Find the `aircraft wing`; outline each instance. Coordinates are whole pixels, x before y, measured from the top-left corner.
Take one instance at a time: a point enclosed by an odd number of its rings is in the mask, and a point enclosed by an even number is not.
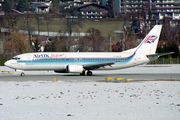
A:
[[[119,61],[111,61],[113,62],[109,62],[97,63],[87,64],[83,65],[83,68],[87,70],[91,70],[100,68],[101,67],[110,66],[116,63],[117,62]]]

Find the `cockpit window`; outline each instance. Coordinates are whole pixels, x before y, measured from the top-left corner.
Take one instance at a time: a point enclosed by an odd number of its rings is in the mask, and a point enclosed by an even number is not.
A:
[[[12,60],[20,60],[20,58],[18,57],[13,57]]]

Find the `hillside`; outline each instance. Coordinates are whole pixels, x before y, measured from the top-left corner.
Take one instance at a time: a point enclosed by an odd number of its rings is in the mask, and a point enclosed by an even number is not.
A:
[[[80,22],[80,23],[82,27],[76,27],[76,31],[75,29],[74,32],[78,31],[81,32],[86,32],[87,30],[88,29],[92,27],[100,30],[102,34],[102,36],[107,37],[118,37],[118,35],[113,33],[114,30],[122,30],[124,21],[120,21],[116,20],[112,21],[113,20],[109,21],[88,21],[84,20]],[[49,21],[49,31],[54,32],[64,32],[66,27],[66,23],[65,23],[66,21],[55,19],[57,20],[53,20]],[[41,20],[39,26],[40,31],[44,32],[47,31],[47,26],[45,20]],[[38,27],[37,20],[33,19],[32,21],[31,19],[31,24],[32,28],[34,31],[38,31]],[[21,20],[17,22],[19,23],[18,24],[17,28],[23,30],[23,29],[25,30],[26,29],[24,24]]]

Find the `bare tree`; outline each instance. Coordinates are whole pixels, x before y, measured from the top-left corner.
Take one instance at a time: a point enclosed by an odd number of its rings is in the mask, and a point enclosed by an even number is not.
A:
[[[44,15],[44,18],[47,30],[48,34],[49,37],[49,28],[51,21],[51,19],[49,15]]]
[[[53,44],[54,47],[56,52],[66,52],[67,51],[66,48],[65,43],[62,39],[58,38],[56,38],[56,40]]]
[[[73,32],[79,32],[78,27],[82,27],[80,20],[78,17],[79,16],[66,16],[66,22],[64,31],[68,33],[69,37],[69,38],[66,43],[66,49],[69,49],[69,45],[68,44],[70,40],[71,42],[71,37]]]
[[[119,52],[123,51],[122,46],[122,40],[121,42],[117,42],[113,47],[112,52]]]
[[[41,19],[43,18],[39,15],[41,14],[35,14],[35,18],[37,23],[38,34],[39,36],[40,31]]]
[[[6,14],[2,17],[0,22],[2,27],[3,27],[9,30],[10,31],[15,31],[17,25],[18,19],[19,21],[19,16],[16,14],[12,13],[8,13]]]
[[[170,26],[168,21],[164,20],[164,22],[161,33],[160,40],[166,41],[170,41],[168,42],[175,40],[177,40],[178,43],[179,40],[179,31],[180,33],[179,26],[178,25],[171,27],[173,26]]]
[[[82,52],[86,52],[91,51],[91,44],[90,40],[87,39],[87,37],[81,37],[80,39],[79,37],[78,47],[79,45],[78,50]]]
[[[47,43],[45,47],[44,52],[66,52],[65,45],[64,41],[58,37],[57,36],[53,38],[52,37],[52,42]]]
[[[66,49],[69,49],[69,45],[68,44],[70,40],[71,42],[71,37],[73,32],[75,32],[79,33],[79,29],[77,28],[82,27],[80,16],[81,15],[77,12],[76,8],[77,10],[77,8],[73,6],[69,7],[66,6],[68,6],[71,4],[69,3],[64,3],[66,4],[62,4],[59,8],[59,12],[61,13],[60,18],[63,18],[64,22],[65,20],[64,28],[61,30],[65,33],[68,33],[69,37],[66,42]],[[65,8],[66,7],[66,10]]]
[[[7,40],[5,43],[5,54],[6,52],[7,56],[12,57],[15,55],[25,53],[29,51],[28,49],[29,47],[29,41],[24,40],[25,36],[24,34],[20,34],[14,31],[15,32],[10,32],[9,35],[6,36]]]
[[[115,16],[115,7],[114,9],[115,1],[113,0],[108,0],[107,3],[108,7],[110,8],[108,12],[108,16],[111,18],[114,18]]]
[[[31,18],[29,13],[28,13],[26,14],[22,17],[21,22],[23,23],[21,27],[23,29],[27,31],[29,41],[30,45],[29,48],[29,52],[32,52],[33,51],[32,40],[32,32],[36,30],[31,26],[32,19],[33,21],[32,16]]]
[[[90,34],[86,37],[91,41],[92,49],[93,52],[104,51],[104,44],[105,40],[103,36],[101,36],[101,32],[97,29],[93,28],[89,28],[87,31],[88,34]]]
[[[132,21],[132,26],[131,26],[132,28],[130,29],[134,30],[135,33],[143,33],[147,34],[147,33],[150,28],[151,13],[149,9],[150,9],[148,5],[149,5],[148,2],[149,1],[143,2],[139,0],[137,2],[137,7],[135,7],[131,6],[131,12],[128,12],[128,13],[124,15],[124,20],[131,21]],[[126,2],[125,0],[124,5]]]

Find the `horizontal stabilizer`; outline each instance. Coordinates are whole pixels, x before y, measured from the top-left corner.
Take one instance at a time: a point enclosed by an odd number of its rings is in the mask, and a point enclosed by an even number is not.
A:
[[[166,55],[173,54],[175,52],[170,52],[166,53],[158,53],[146,55],[148,57],[149,56],[154,57],[152,56],[157,56],[158,57]]]

